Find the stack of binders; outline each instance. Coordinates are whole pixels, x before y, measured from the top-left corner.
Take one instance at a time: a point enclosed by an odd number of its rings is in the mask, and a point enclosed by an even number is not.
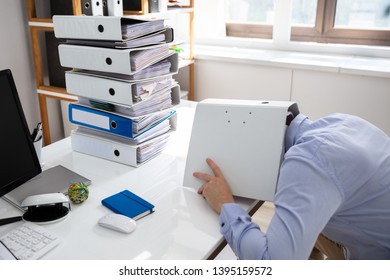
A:
[[[164,25],[164,20],[143,20],[127,17],[105,16],[53,16],[55,37],[67,40],[64,44],[59,45],[60,64],[64,67],[69,67],[73,69],[65,73],[66,88],[68,92],[78,96],[78,102],[69,104],[69,120],[78,126],[71,134],[72,148],[76,151],[136,167],[155,157],[165,148],[171,131],[176,129],[177,116],[172,107],[180,103],[180,87],[172,76],[178,72],[178,54],[170,50],[168,43],[173,41],[173,29]]]

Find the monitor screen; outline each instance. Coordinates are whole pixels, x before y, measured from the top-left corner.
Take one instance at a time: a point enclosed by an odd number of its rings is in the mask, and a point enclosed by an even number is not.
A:
[[[25,117],[13,78],[11,70],[8,69],[0,71],[0,102],[1,106],[0,113],[0,119],[2,132],[0,137],[0,157],[2,161],[0,180],[0,197],[21,185],[38,174],[42,172],[40,164],[35,150],[33,144]]]

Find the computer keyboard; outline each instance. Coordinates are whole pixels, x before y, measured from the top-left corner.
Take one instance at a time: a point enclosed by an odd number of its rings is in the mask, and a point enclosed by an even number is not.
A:
[[[38,259],[56,246],[61,242],[61,238],[52,233],[45,228],[36,224],[29,222],[24,222],[23,224],[12,230],[0,238],[0,240],[9,250],[17,259],[24,260],[31,260]]]

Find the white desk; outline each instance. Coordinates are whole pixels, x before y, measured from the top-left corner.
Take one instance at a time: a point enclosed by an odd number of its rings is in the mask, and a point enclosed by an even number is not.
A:
[[[72,204],[72,210],[66,219],[59,222],[42,225],[64,239],[60,245],[45,255],[42,259],[154,259],[207,259],[223,241],[217,221],[218,216],[208,205],[204,199],[193,190],[182,186],[186,157],[196,103],[184,101],[176,108],[178,116],[178,126],[171,138],[168,146],[162,154],[140,167],[135,168],[72,151],[70,138],[64,139],[43,148],[42,157],[46,169],[60,164],[92,180],[89,197],[87,201],[80,205]],[[137,229],[130,234],[124,234],[98,226],[97,222],[99,218],[112,212],[101,204],[102,199],[127,188],[155,205],[155,213],[137,221]],[[21,214],[17,210],[0,199],[0,217],[7,217]],[[251,200],[239,200],[241,204],[249,210],[257,203]],[[0,235],[17,226],[19,222],[0,227]]]

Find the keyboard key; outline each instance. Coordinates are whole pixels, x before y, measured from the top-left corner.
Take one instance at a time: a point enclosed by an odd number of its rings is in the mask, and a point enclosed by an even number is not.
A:
[[[36,224],[30,222],[26,222],[21,225],[7,233],[0,238],[1,242],[12,252],[17,259],[27,260],[30,259],[38,259],[51,250],[61,242],[61,238],[52,233],[45,228]]]

